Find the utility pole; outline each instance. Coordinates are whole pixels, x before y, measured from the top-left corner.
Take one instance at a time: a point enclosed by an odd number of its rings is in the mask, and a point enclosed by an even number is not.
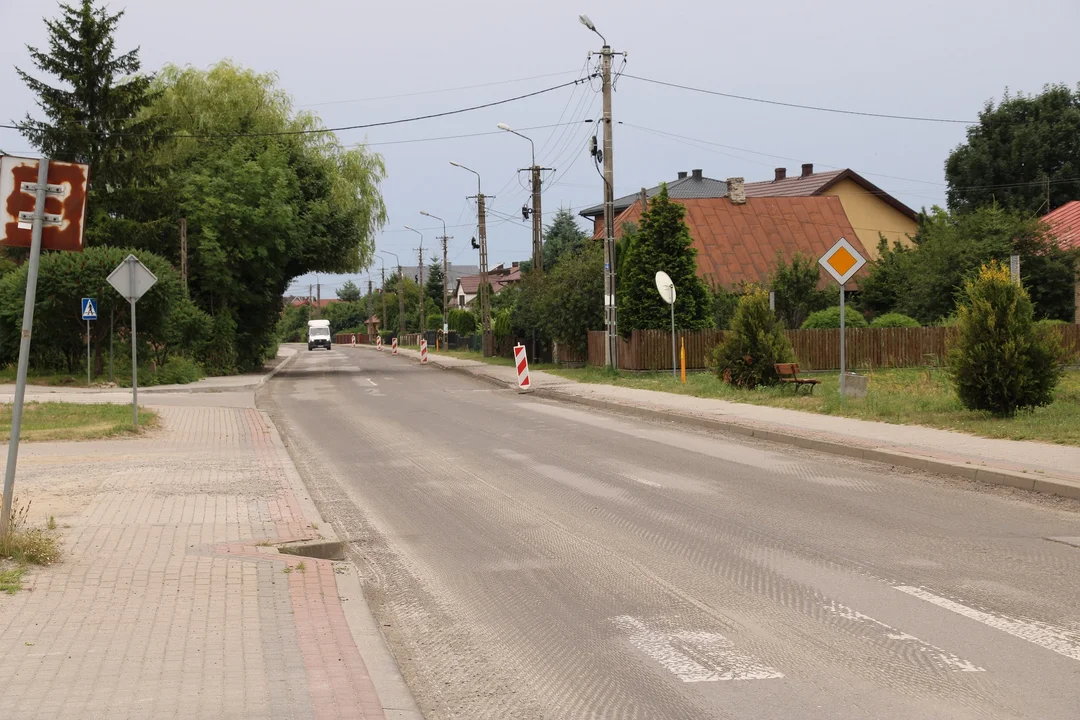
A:
[[[605,239],[604,244],[604,288],[606,343],[606,366],[613,370],[618,368],[618,337],[616,295],[616,254],[613,169],[612,98],[611,66],[614,53],[606,40],[587,16],[582,15],[579,19],[583,25],[601,37],[603,44],[601,52],[601,66],[603,105],[603,154]]]
[[[321,312],[322,308],[321,303],[321,282],[317,282],[316,287],[317,294],[316,303],[316,309],[317,317],[321,319]]]
[[[188,285],[188,260],[187,237],[187,229],[186,218],[181,218],[180,223],[180,243],[181,265],[181,277],[186,289]]]
[[[308,305],[309,307],[309,319],[314,319],[315,317],[313,309],[313,285],[309,283]]]
[[[385,282],[385,265],[382,266],[381,273],[381,279],[380,292],[382,303],[382,314],[380,318],[379,329],[381,330],[385,325],[387,317],[386,311]]]
[[[368,285],[368,297],[367,308],[368,320],[373,316],[374,312],[373,283],[373,281],[369,276]]]
[[[487,197],[481,191],[481,178],[478,172],[451,160],[451,165],[469,171],[477,176],[478,188],[475,198],[477,202],[480,269],[480,284],[479,293],[481,305],[483,357],[490,357],[494,355],[494,344],[491,324],[488,273],[488,261],[486,239],[486,213],[485,202]]]
[[[420,290],[419,309],[419,331],[422,337],[426,329],[426,319],[424,316],[425,304],[424,283],[424,279],[423,275],[424,271],[422,239],[421,244],[418,250],[418,281]]]
[[[442,315],[443,329],[444,334],[448,334],[448,272],[447,249],[447,243],[450,238],[446,234],[446,225],[444,220],[425,211],[421,211],[422,215],[438,220],[443,224],[443,234],[440,238],[442,243],[443,261]]]
[[[529,141],[532,152],[532,162],[530,167],[531,177],[532,203],[531,212],[523,208],[523,215],[526,220],[531,213],[532,219],[533,243],[533,268],[542,272],[543,268],[542,248],[543,238],[541,199],[541,171],[554,169],[541,167],[537,164],[535,154],[535,145],[532,139],[514,130],[508,125],[500,122],[497,127]]]

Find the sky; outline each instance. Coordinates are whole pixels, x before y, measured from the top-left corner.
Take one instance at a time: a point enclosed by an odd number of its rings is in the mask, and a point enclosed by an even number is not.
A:
[[[387,3],[307,0],[301,4],[279,0],[127,0],[107,3],[112,10],[126,9],[116,37],[119,51],[140,47],[144,69],[152,71],[168,63],[204,68],[226,58],[261,72],[275,72],[299,108],[315,111],[329,127],[400,119],[498,101],[572,81],[592,71],[601,41],[576,19],[586,12],[617,53],[626,52],[625,74],[729,94],[863,112],[968,120],[1005,90],[1037,93],[1046,82],[1076,84],[1080,55],[1074,29],[1080,26],[1080,4],[1073,0],[908,0],[897,2],[774,0],[770,2],[552,0],[542,3],[417,0]],[[546,167],[543,206],[546,224],[561,206],[577,210],[602,201],[602,181],[586,147],[602,107],[598,84],[583,83],[523,100],[448,117],[338,133],[345,144],[365,143],[386,160],[387,177],[381,187],[390,219],[375,241],[387,264],[415,265],[421,236],[403,228],[407,224],[422,231],[425,261],[430,261],[443,225],[419,214],[423,210],[446,220],[450,262],[478,264],[469,240],[476,234],[475,176],[450,165],[451,159],[479,171],[490,208],[488,235],[490,265],[529,258],[532,230],[519,211],[528,198],[529,142],[495,128],[504,122],[534,140],[538,161]],[[613,101],[615,194],[627,194],[699,167],[707,177],[769,180],[780,165],[797,175],[801,163],[812,162],[818,170],[850,167],[915,209],[945,203],[944,160],[965,137],[965,124],[872,118],[763,104],[671,88],[624,76],[617,81]],[[37,109],[13,67],[31,68],[25,46],[45,45],[44,16],[56,16],[57,3],[44,0],[0,0],[0,119],[15,120]],[[0,150],[25,155],[31,148],[15,131],[0,129]],[[325,298],[348,277],[321,275]],[[296,279],[292,291],[304,295],[315,276]],[[380,268],[380,262],[350,278],[363,282]]]

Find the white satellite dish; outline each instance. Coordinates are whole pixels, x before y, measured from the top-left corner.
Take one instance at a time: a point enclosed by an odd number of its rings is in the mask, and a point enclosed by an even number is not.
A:
[[[655,280],[656,286],[661,296],[667,304],[674,304],[676,297],[676,289],[669,276],[663,271],[658,271],[655,276]]]

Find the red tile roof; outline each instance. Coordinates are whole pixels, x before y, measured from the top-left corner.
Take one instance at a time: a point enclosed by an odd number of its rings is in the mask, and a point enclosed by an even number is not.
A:
[[[1073,200],[1043,216],[1042,220],[1050,226],[1050,235],[1055,238],[1059,246],[1065,249],[1080,247],[1080,200]]]
[[[745,204],[732,204],[728,198],[672,200],[687,209],[685,219],[697,252],[698,276],[729,288],[740,282],[766,282],[775,265],[778,253],[788,260],[797,252],[816,260],[840,238],[844,237],[865,256],[869,257],[847,218],[839,199],[834,196],[749,198]],[[616,218],[616,234],[621,236],[623,223],[640,221],[641,203],[637,202]],[[822,272],[822,286],[832,281]]]
[[[747,197],[806,197],[819,196],[834,185],[846,179],[850,179],[870,193],[879,197],[885,202],[911,218],[916,219],[918,214],[909,207],[849,168],[835,171],[814,173],[802,176],[793,176],[780,180],[745,183],[745,193]]]

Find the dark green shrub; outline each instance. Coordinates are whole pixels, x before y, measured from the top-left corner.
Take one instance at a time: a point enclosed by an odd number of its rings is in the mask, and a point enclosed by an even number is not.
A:
[[[1033,305],[1026,291],[1011,280],[1009,269],[995,260],[979,269],[978,275],[965,283],[958,307],[957,338],[949,352],[950,373],[959,399],[968,409],[988,411],[998,416],[1013,416],[1018,409],[1049,405],[1053,399],[1053,392],[1062,374],[1065,357],[1059,332],[1051,326],[1035,324]]]
[[[723,341],[714,351],[713,360],[719,376],[732,385],[747,388],[775,384],[778,380],[773,364],[794,361],[794,353],[779,321],[769,307],[768,293],[758,288],[751,288],[741,297]]]
[[[911,328],[920,327],[920,323],[915,319],[901,313],[890,312],[876,317],[870,324],[870,328]]]
[[[168,359],[164,366],[159,368],[157,374],[158,384],[186,384],[197,381],[203,377],[203,372],[196,362],[188,358],[180,356],[173,356]]]
[[[443,324],[443,317],[441,312],[427,315],[426,324],[425,326],[427,330],[432,331],[432,330],[441,331]]]
[[[236,345],[237,325],[230,309],[225,308],[218,311],[213,317],[212,334],[207,344],[203,361],[207,374],[214,375],[228,375],[236,372],[238,360]]]
[[[506,309],[501,311],[494,317],[492,330],[496,339],[500,340],[510,335],[512,331],[511,324],[511,309]]]
[[[476,328],[476,322],[473,313],[467,310],[461,309],[452,309],[448,312],[450,329],[464,335],[473,333]]]
[[[801,329],[838,329],[840,325],[840,306],[835,306],[812,313],[801,325]],[[849,306],[845,310],[845,327],[850,328],[867,328],[868,324],[864,316],[857,310]]]

